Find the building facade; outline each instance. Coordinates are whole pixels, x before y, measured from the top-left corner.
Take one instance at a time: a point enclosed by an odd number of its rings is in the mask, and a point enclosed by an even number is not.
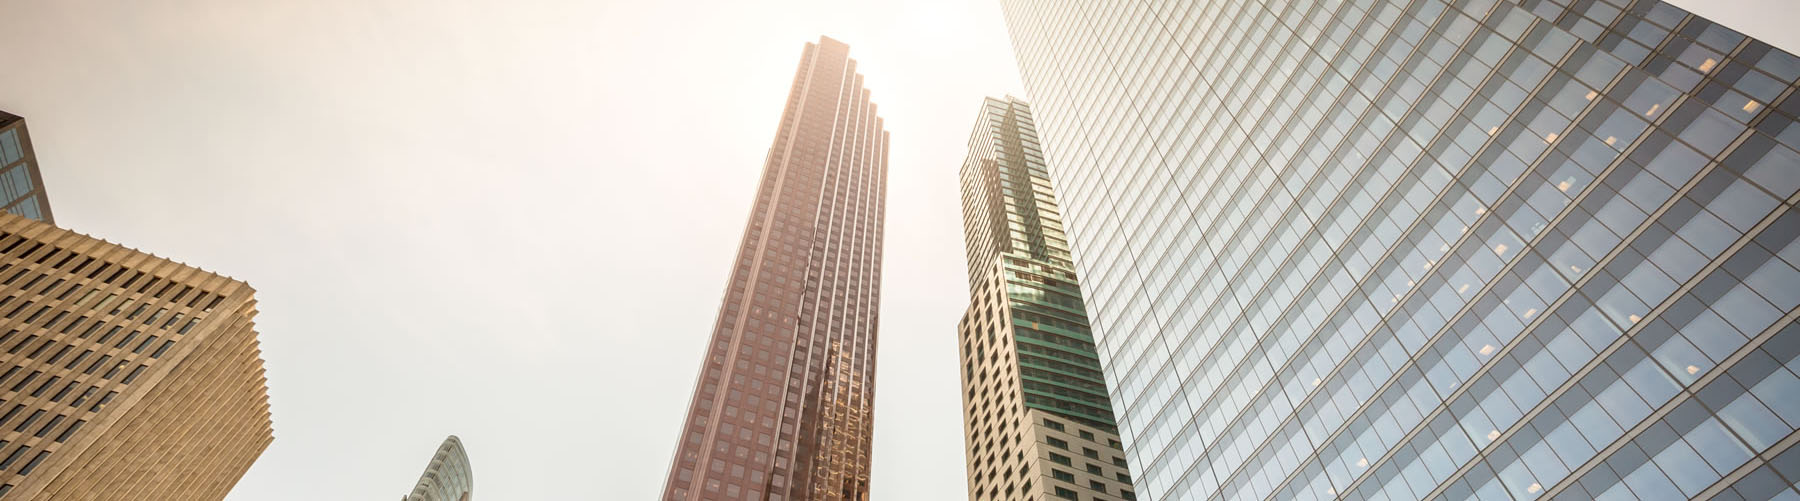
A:
[[[252,289],[242,282],[11,214],[0,214],[0,457],[0,499],[183,500],[221,500],[272,440],[267,392],[253,319],[257,309]]]
[[[1800,181],[1800,98],[1794,98],[1800,58],[1656,0],[1350,0],[1238,1],[1002,0],[1069,228],[1085,300],[1140,499],[1608,499],[1796,496],[1799,370],[1800,215],[1793,210]]]
[[[972,501],[1081,499],[1110,501],[1135,499],[1073,267],[1058,208],[1038,142],[1029,105],[1015,98],[985,99],[969,142],[970,151],[960,173],[971,303],[958,328],[961,363],[969,496]]]
[[[471,464],[462,443],[458,437],[452,435],[446,438],[434,454],[426,469],[419,479],[411,493],[403,497],[401,501],[472,501],[473,477]]]
[[[666,481],[664,500],[867,500],[868,488],[888,136],[845,44],[823,37],[818,44],[807,44],[773,146],[769,152],[753,208]]]
[[[22,117],[0,111],[0,210],[37,220],[54,223],[43,181],[36,160],[25,121]]]

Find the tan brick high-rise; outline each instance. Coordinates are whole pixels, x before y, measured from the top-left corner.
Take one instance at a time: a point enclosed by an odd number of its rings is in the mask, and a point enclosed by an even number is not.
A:
[[[10,214],[0,214],[0,499],[111,500],[221,500],[273,438],[263,367],[252,319],[256,312],[252,289],[243,282]]]
[[[844,43],[824,37],[818,44],[807,44],[776,139],[768,155],[758,194],[667,478],[664,500],[867,500],[868,494],[883,215],[888,137]]]
[[[1136,499],[1075,271],[1059,205],[1038,142],[1034,118],[1026,102],[1010,97],[985,99],[969,142],[970,151],[961,170],[965,239],[972,301],[959,326],[969,497],[971,501],[1118,501]]]

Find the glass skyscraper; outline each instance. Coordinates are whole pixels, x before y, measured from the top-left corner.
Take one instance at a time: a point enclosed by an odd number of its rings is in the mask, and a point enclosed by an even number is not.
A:
[[[412,491],[400,501],[472,501],[473,479],[471,464],[463,445],[458,437],[451,435],[442,442]]]
[[[828,37],[806,45],[774,143],[768,154],[755,201],[726,290],[665,485],[664,500],[867,501],[868,493],[888,135],[846,45]]]
[[[959,326],[969,499],[1050,500],[1075,496],[1099,500],[1135,500],[1073,266],[1058,208],[1027,103],[1010,97],[985,99],[969,141],[969,153],[960,172],[971,303]]]
[[[21,117],[0,111],[0,210],[40,221],[54,223],[42,179],[31,144],[25,120]]]
[[[1800,336],[1795,307],[1800,301],[1800,215],[1793,212],[1800,180],[1799,58],[1655,0],[1169,0],[1002,0],[1061,202],[1120,432],[1142,499],[1560,499],[1793,498],[1799,477]]]

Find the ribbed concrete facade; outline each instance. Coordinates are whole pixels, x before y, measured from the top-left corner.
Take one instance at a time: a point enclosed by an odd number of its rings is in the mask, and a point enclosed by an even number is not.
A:
[[[971,303],[959,326],[969,497],[972,501],[1082,499],[1109,501],[1135,499],[1062,226],[1061,218],[1027,103],[1011,97],[985,99],[969,142],[970,151],[960,172]]]
[[[267,392],[253,319],[256,312],[252,289],[243,282],[10,214],[0,214],[0,467],[0,499],[159,500],[221,500],[272,439]]]
[[[473,477],[471,464],[462,443],[458,437],[452,435],[445,439],[435,453],[411,493],[403,497],[401,501],[472,501]]]
[[[0,111],[0,210],[33,219],[55,223],[25,120],[21,117]]]
[[[761,183],[666,481],[664,500],[867,500],[868,492],[888,136],[845,44],[823,37],[818,44],[807,44]]]
[[[1066,215],[1092,323],[1140,497],[1149,500],[1245,499],[1792,499],[1800,476],[1800,261],[1800,97],[1800,57],[1657,0],[1002,0],[1004,10]]]

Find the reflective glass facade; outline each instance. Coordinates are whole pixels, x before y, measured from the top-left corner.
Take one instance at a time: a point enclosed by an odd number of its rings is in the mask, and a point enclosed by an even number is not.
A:
[[[970,152],[960,171],[971,304],[958,325],[970,499],[1044,500],[1073,495],[1096,500],[1135,500],[1061,221],[1028,104],[1010,97],[985,99],[969,141]]]
[[[1661,2],[1624,0],[1002,1],[1063,206],[1101,359],[1141,499],[1604,499],[1797,496],[1794,444],[1800,420],[1799,242],[1800,135],[1797,57]]]
[[[0,111],[0,210],[40,221],[54,223],[42,179],[31,144],[25,121],[20,117]]]
[[[823,37],[817,44],[807,44],[774,143],[768,154],[757,195],[718,315],[665,485],[663,500],[867,500],[868,492],[888,135],[845,43]]]
[[[471,464],[462,443],[458,437],[453,435],[446,438],[434,454],[430,462],[411,493],[401,499],[403,501],[472,501],[473,479]]]

